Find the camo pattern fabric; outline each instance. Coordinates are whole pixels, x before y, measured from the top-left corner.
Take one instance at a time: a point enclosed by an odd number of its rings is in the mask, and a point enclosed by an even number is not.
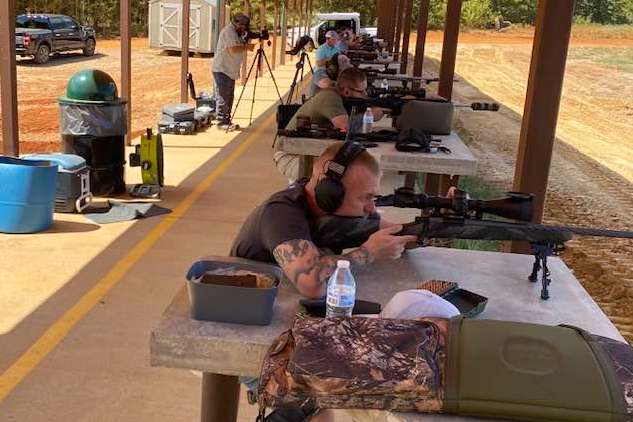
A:
[[[594,336],[599,345],[609,358],[609,362],[613,365],[613,369],[619,382],[624,397],[625,411],[631,418],[629,420],[633,421],[633,350],[630,345],[604,337],[598,336]]]
[[[444,393],[444,365],[446,352],[447,320],[436,319],[410,320],[356,318],[309,319],[296,320],[293,329],[282,334],[270,348],[263,366],[259,393],[260,404],[271,407],[315,405],[321,408],[360,408],[423,412],[441,412]]]

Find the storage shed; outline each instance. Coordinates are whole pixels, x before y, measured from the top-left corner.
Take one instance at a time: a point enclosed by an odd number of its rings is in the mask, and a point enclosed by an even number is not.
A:
[[[149,7],[149,37],[150,47],[166,50],[180,51],[182,45],[181,40],[182,0],[150,0]],[[189,51],[197,53],[214,53],[214,35],[217,25],[216,0],[190,0],[190,30]],[[227,5],[225,16],[228,22],[230,18],[230,13]]]

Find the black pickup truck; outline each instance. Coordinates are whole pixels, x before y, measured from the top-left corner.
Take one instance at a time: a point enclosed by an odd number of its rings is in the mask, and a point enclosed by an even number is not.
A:
[[[33,56],[35,62],[39,64],[46,63],[49,59],[50,53],[74,50],[82,50],[85,56],[92,56],[95,51],[96,40],[94,29],[82,26],[69,16],[48,14],[27,14],[18,16],[16,22],[16,54],[23,56]]]

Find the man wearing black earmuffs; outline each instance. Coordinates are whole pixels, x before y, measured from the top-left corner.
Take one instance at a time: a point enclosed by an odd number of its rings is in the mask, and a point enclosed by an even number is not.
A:
[[[336,266],[336,261],[342,258],[350,261],[353,269],[376,260],[397,259],[401,256],[406,244],[416,240],[416,236],[396,236],[403,226],[380,220],[379,230],[373,234],[361,245],[343,255],[338,255],[322,250],[329,245],[320,245],[321,250],[312,242],[311,223],[328,214],[355,217],[381,218],[376,211],[374,199],[378,192],[381,174],[377,161],[359,144],[352,142],[338,142],[333,144],[316,160],[311,177],[299,180],[285,190],[276,193],[254,210],[245,222],[231,249],[231,255],[279,265],[288,279],[293,282],[302,295],[309,298],[321,298],[325,296],[326,283]]]

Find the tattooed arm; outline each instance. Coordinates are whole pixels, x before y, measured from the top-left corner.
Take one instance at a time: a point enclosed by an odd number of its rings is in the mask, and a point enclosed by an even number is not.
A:
[[[325,294],[325,289],[328,279],[336,267],[336,260],[343,259],[349,260],[353,268],[371,262],[373,259],[368,249],[364,245],[344,255],[323,255],[313,243],[307,240],[295,239],[280,244],[273,250],[273,255],[287,277],[294,283],[301,294],[309,298],[322,298]]]

